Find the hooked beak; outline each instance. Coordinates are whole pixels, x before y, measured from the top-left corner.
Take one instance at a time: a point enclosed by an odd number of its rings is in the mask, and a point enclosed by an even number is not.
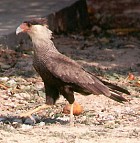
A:
[[[16,35],[17,35],[22,32],[28,32],[29,30],[29,26],[28,28],[27,24],[23,23],[16,29]]]
[[[19,26],[16,30],[16,35],[17,35],[22,32],[25,31]]]

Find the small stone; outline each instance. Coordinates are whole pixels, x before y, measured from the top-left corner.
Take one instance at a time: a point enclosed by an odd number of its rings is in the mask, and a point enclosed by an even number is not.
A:
[[[36,82],[34,86],[35,86],[36,89],[41,90],[43,87],[44,89],[44,83],[42,82]]]
[[[21,127],[23,130],[26,130],[34,128],[30,125],[23,124]]]
[[[34,124],[40,120],[38,116],[32,115],[32,120],[31,118],[27,118],[24,123],[25,124],[33,125]]]
[[[0,77],[0,81],[5,82],[9,80],[9,78],[7,77]]]
[[[19,93],[15,93],[13,96],[13,97],[17,97],[16,98],[21,100],[22,99],[24,98],[22,97],[21,97]]]
[[[129,107],[125,107],[126,112],[128,112],[128,113],[132,111],[133,110]]]
[[[6,118],[2,117],[0,117],[0,122],[2,122],[6,120]]]
[[[31,125],[35,124],[35,121],[30,118],[27,118],[24,123],[25,124]]]
[[[15,130],[16,129],[12,126],[11,125],[7,125],[7,129],[11,130]]]
[[[0,63],[1,69],[5,69],[5,70],[10,68],[11,66],[11,65]]]
[[[14,128],[18,128],[21,127],[21,124],[17,123],[18,122],[13,122],[12,125]]]
[[[9,80],[7,83],[11,85],[9,86],[17,84],[15,80],[13,79]]]
[[[114,120],[116,118],[112,115],[108,115],[107,118],[107,120]]]
[[[44,126],[45,124],[45,122],[41,122],[40,121],[39,126]]]
[[[20,97],[26,99],[24,98],[29,99],[30,99],[30,94],[26,93],[19,93],[19,95]]]
[[[23,124],[22,119],[16,118],[14,119],[13,119],[12,123],[14,124],[18,123],[22,124],[22,122]]]
[[[86,121],[87,117],[85,116],[84,116],[80,119],[83,121],[81,122]]]
[[[31,88],[30,84],[29,86],[28,84],[27,87],[26,85],[24,89],[26,90],[30,90]]]
[[[25,85],[19,85],[18,84],[17,89],[22,89],[22,91],[25,87]]]
[[[22,99],[17,102],[20,104],[24,104],[24,105],[28,104],[28,102],[24,100],[22,100]]]
[[[115,122],[113,121],[108,121],[104,126],[105,128],[109,128],[112,129],[116,128]]]
[[[69,121],[70,119],[71,118],[64,116],[66,117],[58,117],[57,120],[65,121]]]

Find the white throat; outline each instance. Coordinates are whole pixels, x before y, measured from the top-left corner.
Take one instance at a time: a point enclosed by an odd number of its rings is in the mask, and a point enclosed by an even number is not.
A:
[[[49,51],[47,50],[51,51],[49,50],[57,51],[57,50],[54,45],[51,39],[52,37],[52,31],[47,28],[46,26],[38,25],[33,25],[31,28],[31,29],[28,33],[32,40],[35,50],[36,52],[36,50],[39,51],[45,50],[46,52],[46,50]]]
[[[52,31],[47,28],[46,26],[38,25],[33,25],[31,28],[31,29],[28,33],[31,38],[33,41],[34,43],[36,39],[37,40],[43,40],[45,37],[45,40],[51,40],[52,36]]]

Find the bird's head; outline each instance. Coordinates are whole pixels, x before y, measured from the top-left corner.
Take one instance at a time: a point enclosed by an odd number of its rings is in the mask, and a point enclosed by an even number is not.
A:
[[[32,38],[30,39],[41,37],[45,37],[47,39],[51,39],[52,35],[52,31],[49,30],[48,27],[46,18],[35,18],[37,19],[33,19],[29,21],[24,21],[16,30],[16,35],[18,35],[20,33],[26,33]]]

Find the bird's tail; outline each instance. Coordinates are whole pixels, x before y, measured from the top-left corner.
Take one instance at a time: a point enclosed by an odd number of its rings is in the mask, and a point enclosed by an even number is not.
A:
[[[127,95],[130,95],[130,92],[127,90],[121,87],[106,81],[102,80],[97,77],[98,79],[99,80],[105,85],[109,88],[111,94],[108,96],[106,93],[105,95],[110,98],[116,101],[121,103],[126,102],[128,102],[128,100],[122,96],[123,93]]]
[[[103,80],[101,80],[104,84],[104,85],[108,86],[111,90],[116,90],[116,92],[119,92],[124,93],[128,95],[130,95],[130,92],[127,90],[114,84],[108,82]]]
[[[94,87],[95,85],[97,90],[98,88],[98,92],[101,91],[103,92],[101,93],[108,97],[118,102],[122,103],[124,102],[128,102],[128,100],[122,96],[123,93],[127,95],[130,95],[130,92],[127,90],[121,87],[111,83],[104,80],[101,80],[98,76],[97,78],[93,73],[87,72],[92,75],[94,79],[95,82],[96,80],[96,85],[95,83]],[[96,79],[97,79],[99,80],[97,81]],[[101,84],[102,82],[103,84],[103,85]],[[108,88],[105,87],[107,86]],[[95,80],[95,76],[96,78]],[[103,86],[104,85],[106,86]]]
[[[111,95],[108,97],[116,101],[121,103],[126,102],[128,102],[128,100],[119,94],[115,91],[111,91],[110,89]]]
[[[111,96],[107,96],[110,98],[116,101],[121,103],[126,102],[128,102],[128,100],[122,96],[123,93],[127,95],[130,95],[130,92],[127,90],[123,88],[113,84],[106,81],[101,81],[105,84],[104,85],[108,86],[109,89],[111,94],[109,95]]]

